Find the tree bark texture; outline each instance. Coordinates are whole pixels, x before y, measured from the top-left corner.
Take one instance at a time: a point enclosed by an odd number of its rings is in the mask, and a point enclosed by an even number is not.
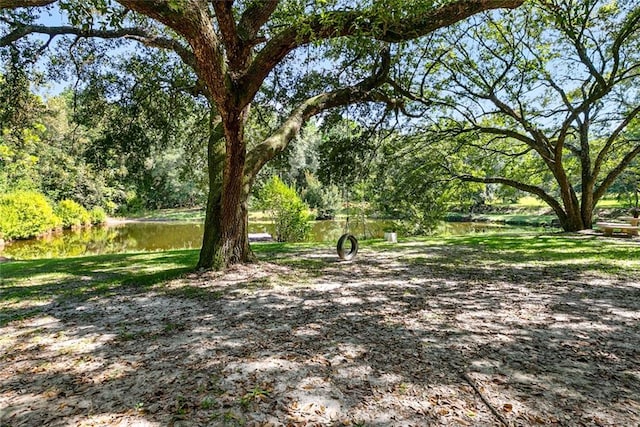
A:
[[[212,130],[208,146],[208,162],[210,186],[208,196],[203,242],[197,267],[201,269],[222,269],[232,264],[251,262],[255,259],[249,245],[248,236],[248,199],[250,188],[244,175],[246,154],[246,146],[244,141],[228,137],[229,133],[243,136],[244,132],[233,129],[227,129],[224,123],[216,120],[217,116],[212,119]],[[235,154],[229,157],[230,152]],[[212,111],[212,116],[217,115]]]

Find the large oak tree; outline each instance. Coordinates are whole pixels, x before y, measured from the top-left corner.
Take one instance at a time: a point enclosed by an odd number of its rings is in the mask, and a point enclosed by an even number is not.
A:
[[[539,197],[553,209],[565,231],[576,231],[592,227],[594,207],[625,169],[640,155],[640,106],[638,89],[640,81],[640,1],[612,2],[601,0],[548,0],[534,3],[503,18],[488,13],[449,30],[430,47],[432,54],[420,64],[427,74],[418,73],[412,84],[400,84],[395,87],[427,110],[434,121],[430,128],[437,136],[454,138],[468,149],[452,144],[456,152],[450,159],[466,156],[467,164],[450,162],[449,170],[463,180],[481,183],[506,185]],[[440,107],[445,115],[434,113]]]
[[[252,259],[247,232],[247,200],[251,186],[261,168],[286,147],[308,118],[330,108],[357,102],[380,101],[382,96],[375,90],[387,81],[388,54],[368,77],[348,86],[316,94],[299,103],[273,134],[249,150],[245,130],[252,103],[270,73],[296,49],[314,42],[352,36],[392,43],[418,38],[488,9],[518,7],[524,0],[473,0],[443,1],[423,0],[349,1],[205,0],[102,0],[84,1],[62,0],[0,0],[5,31],[0,40],[0,46],[9,46],[32,34],[49,36],[68,35],[85,38],[128,38],[150,46],[173,51],[192,68],[212,106],[211,131],[208,154],[210,188],[206,215],[204,239],[199,262],[201,268],[219,268]],[[24,21],[30,14],[14,14],[16,8],[26,7],[39,8],[56,6],[65,10],[69,17],[68,25],[50,27],[33,20]]]

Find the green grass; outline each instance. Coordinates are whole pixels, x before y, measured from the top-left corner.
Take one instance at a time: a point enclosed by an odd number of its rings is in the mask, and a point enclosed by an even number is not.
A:
[[[554,215],[540,214],[541,213],[517,211],[519,212],[497,213],[489,213],[475,214],[471,215],[451,212],[446,215],[445,220],[451,222],[484,222],[502,224],[513,226],[542,227],[548,227],[553,225],[558,218]]]
[[[520,198],[516,204],[507,205],[516,208],[548,208],[548,205],[540,199],[536,197],[530,196],[526,196]],[[601,199],[598,203],[597,208],[624,208],[625,204],[619,200],[615,199]]]
[[[205,215],[205,210],[202,208],[177,208],[173,209],[166,209],[138,212],[127,215],[128,218],[147,221],[197,221],[199,222],[204,221]]]
[[[524,196],[526,197],[521,197],[516,204],[516,206],[521,207],[543,207],[547,206],[542,200],[536,197],[530,196]]]
[[[198,252],[194,250],[179,250],[177,251],[118,254],[56,259],[41,259],[25,261],[16,261],[0,264],[0,325],[12,320],[36,314],[43,306],[70,300],[84,300],[103,297],[125,291],[143,291],[153,285],[177,277],[186,272],[192,270],[197,261]]]
[[[598,202],[597,207],[600,208],[608,208],[623,209],[627,207],[625,203],[622,201],[614,199],[603,199]]]
[[[441,245],[456,247],[448,253],[458,253],[458,257],[441,259],[442,264],[459,265],[501,264],[507,267],[517,267],[526,264],[542,265],[560,268],[568,271],[587,270],[603,273],[621,273],[635,276],[640,269],[640,244],[637,239],[604,239],[598,236],[593,236],[558,233],[545,234],[541,233],[495,234],[490,233],[461,236],[453,236],[445,239],[433,238],[424,238],[400,241],[406,246]]]
[[[145,211],[128,214],[127,217],[128,218],[144,221],[170,221],[193,222],[202,222],[205,218],[205,212],[204,208],[175,208],[171,209],[164,209],[149,211]],[[262,211],[251,211],[249,214],[250,221],[255,222],[271,222],[272,220],[266,212]]]
[[[558,218],[554,215],[527,214],[519,213],[517,214],[483,214],[475,218],[480,221],[485,221],[502,223],[510,225],[542,226],[551,226],[553,221]]]
[[[550,207],[540,200],[534,197],[529,196],[520,198],[517,203],[506,204],[500,203],[492,203],[484,207],[482,213],[475,213],[471,215],[467,213],[449,212],[446,216],[446,221],[463,221],[490,222],[501,223],[518,226],[534,226],[538,227],[549,226],[557,222],[557,217],[553,212]],[[615,199],[602,199],[598,204],[595,210],[595,217],[598,217],[600,210],[607,210],[605,216],[610,215],[613,209],[615,215],[619,215],[621,211],[625,211],[629,209],[627,205],[623,202]]]
[[[0,325],[36,315],[49,305],[103,298],[113,295],[127,293],[144,293],[152,289],[163,291],[162,283],[192,270],[198,259],[198,250],[178,250],[174,251],[91,256],[59,259],[41,259],[0,263]],[[640,244],[637,238],[606,239],[596,236],[556,233],[481,233],[465,236],[433,237],[401,239],[399,245],[378,240],[360,241],[361,250],[409,253],[417,254],[411,262],[427,262],[443,268],[458,269],[468,266],[496,265],[515,270],[524,265],[542,265],[562,271],[594,271],[635,277],[640,269]],[[304,256],[315,253],[334,253],[333,244],[323,243],[259,243],[252,246],[259,259],[289,266],[296,279],[282,277],[286,284],[311,280],[335,263],[324,258]],[[220,292],[212,293],[187,283],[180,288],[163,290],[170,296],[189,299],[210,300],[224,297]],[[247,288],[266,288],[280,284],[270,280],[246,284]]]

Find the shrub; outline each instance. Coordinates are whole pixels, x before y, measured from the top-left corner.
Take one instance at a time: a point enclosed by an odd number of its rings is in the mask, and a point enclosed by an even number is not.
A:
[[[64,228],[78,227],[92,224],[91,223],[91,217],[88,211],[78,203],[72,200],[66,199],[59,202],[56,208],[56,213],[60,218]]]
[[[334,185],[324,187],[317,178],[310,173],[305,174],[307,185],[306,191],[304,193],[304,201],[312,208],[317,210],[316,219],[321,220],[333,219],[342,202],[339,189]]]
[[[283,242],[286,241],[303,241],[307,239],[311,228],[309,208],[300,198],[294,189],[288,186],[279,177],[274,177],[266,183],[260,194],[261,204],[264,209],[268,210],[274,222],[275,226],[276,240]]]
[[[117,211],[119,207],[117,203],[111,200],[108,200],[103,204],[105,212],[108,215],[114,215]]]
[[[31,191],[17,191],[0,197],[0,231],[4,239],[10,240],[15,239],[28,238],[44,234],[61,225],[60,219],[55,215],[51,206],[43,195],[39,193]]]
[[[102,207],[98,206],[95,206],[89,213],[92,225],[93,224],[102,224],[106,222],[107,216],[106,212]]]

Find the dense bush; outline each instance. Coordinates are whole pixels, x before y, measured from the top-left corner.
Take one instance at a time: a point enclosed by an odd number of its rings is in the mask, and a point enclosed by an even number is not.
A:
[[[294,189],[286,185],[281,179],[276,176],[267,182],[260,193],[260,207],[268,211],[274,222],[275,226],[276,240],[281,241],[303,241],[307,239],[312,226],[310,222],[311,218],[308,207],[300,198]]]
[[[107,216],[106,212],[102,207],[96,206],[90,211],[89,212],[92,224],[102,224],[106,222]]]
[[[303,194],[304,201],[308,204],[310,208],[317,210],[316,219],[321,220],[333,219],[342,202],[339,189],[335,185],[323,186],[321,182],[314,176],[307,172],[305,175],[307,187]]]
[[[79,204],[72,200],[66,199],[59,202],[55,211],[57,215],[61,220],[64,228],[68,228],[85,226],[91,224],[91,216],[87,210]]]
[[[27,238],[41,235],[61,225],[60,219],[55,215],[51,206],[43,195],[32,191],[17,191],[0,197],[0,233],[4,239],[10,240],[14,239]]]

